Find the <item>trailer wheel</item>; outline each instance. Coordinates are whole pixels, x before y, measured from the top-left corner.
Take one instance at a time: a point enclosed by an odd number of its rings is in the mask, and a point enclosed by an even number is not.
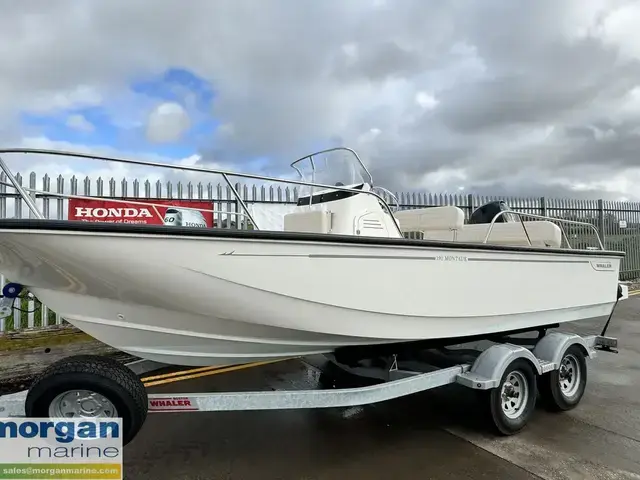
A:
[[[539,388],[542,402],[548,410],[557,412],[570,410],[574,408],[578,405],[582,398],[586,388],[587,378],[587,368],[585,354],[579,345],[572,345],[565,352],[560,363],[560,368],[544,375],[539,378]]]
[[[113,418],[122,417],[122,431],[123,445],[128,444],[138,433],[146,419],[148,408],[148,397],[144,386],[137,376],[127,367],[115,360],[103,357],[90,355],[80,355],[74,357],[66,358],[52,364],[37,377],[28,392],[25,405],[26,415],[31,417],[60,418],[93,418],[100,417]]]
[[[522,430],[534,412],[537,392],[536,383],[536,375],[530,363],[524,359],[516,359],[506,368],[497,387],[488,392],[489,410],[493,425],[501,435],[512,435]]]

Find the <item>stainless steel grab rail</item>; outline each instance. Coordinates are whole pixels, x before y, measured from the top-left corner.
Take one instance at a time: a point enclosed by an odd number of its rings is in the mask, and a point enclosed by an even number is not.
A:
[[[12,185],[16,190],[25,202],[27,206],[34,216],[39,219],[45,219],[44,213],[42,214],[33,200],[26,192],[24,188],[19,184],[2,158],[0,156],[0,167],[9,179]]]
[[[14,153],[25,154],[38,154],[107,161],[132,165],[163,168],[205,173],[218,174],[222,176],[235,198],[244,210],[244,214],[237,212],[219,212],[231,215],[242,215],[247,217],[252,223],[255,228],[259,230],[259,226],[251,214],[247,205],[229,179],[229,175],[243,178],[313,187],[365,194],[375,196],[393,220],[400,237],[404,236],[399,224],[389,205],[382,196],[372,191],[357,189],[341,186],[321,184],[312,182],[289,180],[261,175],[236,172],[210,168],[170,164],[158,162],[120,158],[58,150],[23,148],[0,149],[0,168],[7,176],[11,183],[36,218],[41,219],[45,218],[27,191],[33,191],[20,185],[1,155]],[[593,230],[596,235],[600,249],[606,250],[595,226],[590,223],[518,212],[509,209],[502,211],[495,215],[491,222],[483,243],[487,243],[497,219],[508,213],[517,215],[520,220],[530,246],[532,245],[530,237],[523,220],[523,216],[556,222],[585,226]],[[336,147],[311,154],[293,162],[291,166],[302,160],[324,153],[341,150],[349,152],[354,155],[370,176],[369,172],[361,161],[356,152],[346,147]],[[559,225],[568,248],[573,249],[563,226]],[[52,196],[52,192],[42,192]],[[82,198],[94,198],[90,197],[78,196]]]
[[[531,240],[523,220],[522,217],[525,216],[542,220],[585,226],[591,228],[595,233],[599,244],[600,250],[605,250],[605,248],[596,227],[588,222],[584,222],[551,217],[520,212],[508,209],[509,210],[504,210],[495,215],[490,223],[489,229],[484,239],[483,243],[487,243],[497,219],[506,214],[514,214],[518,216],[522,225],[530,247],[532,245]],[[562,225],[559,225],[560,229],[569,249],[573,249],[570,243],[565,230]]]
[[[1,156],[5,154],[38,154],[107,161],[132,165],[155,167],[221,175],[233,193],[236,199],[256,229],[260,229],[244,201],[230,181],[228,177],[233,176],[264,181],[322,188],[366,194],[376,197],[392,219],[401,238],[403,234],[398,223],[391,209],[383,197],[372,191],[361,190],[340,186],[293,180],[286,180],[279,178],[253,174],[234,172],[225,170],[201,167],[169,164],[158,162],[120,158],[58,150],[26,148],[9,148],[7,149],[0,149],[0,168],[7,176],[34,215],[41,220],[45,218],[21,185],[19,185],[11,171]],[[343,150],[352,153],[361,162],[356,153],[351,149],[344,147],[339,147],[321,151],[301,158],[302,159],[330,151]]]

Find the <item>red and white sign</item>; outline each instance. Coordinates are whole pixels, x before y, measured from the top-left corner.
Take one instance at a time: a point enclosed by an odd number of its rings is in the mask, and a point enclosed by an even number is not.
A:
[[[199,409],[196,402],[194,402],[188,397],[167,397],[159,399],[149,398],[149,412],[166,412],[189,411],[198,411]]]
[[[69,198],[68,219],[78,221],[137,224],[162,225],[189,227],[212,228],[214,224],[213,217],[213,201],[169,199],[147,200],[130,199],[123,201],[116,201],[108,199],[79,199]]]

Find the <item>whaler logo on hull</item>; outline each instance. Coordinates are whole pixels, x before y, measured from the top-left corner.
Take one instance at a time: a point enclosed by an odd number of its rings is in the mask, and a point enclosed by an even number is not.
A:
[[[593,268],[597,271],[614,271],[615,269],[612,263],[608,261],[591,261],[590,263],[592,267]]]

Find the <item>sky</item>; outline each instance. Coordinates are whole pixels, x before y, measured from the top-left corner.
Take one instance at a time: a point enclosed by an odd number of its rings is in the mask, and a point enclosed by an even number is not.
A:
[[[215,0],[117,0],[65,1],[31,0],[27,2],[4,2],[0,19],[0,146],[49,148],[191,165],[200,165],[279,176],[290,175],[289,162],[324,147],[347,146],[357,151],[373,174],[375,183],[395,191],[452,192],[506,195],[640,200],[640,29],[640,3],[626,0],[447,0]],[[52,175],[160,179],[174,178],[167,172],[60,157],[12,155],[6,158],[14,170]],[[187,177],[207,181],[199,173]]]

